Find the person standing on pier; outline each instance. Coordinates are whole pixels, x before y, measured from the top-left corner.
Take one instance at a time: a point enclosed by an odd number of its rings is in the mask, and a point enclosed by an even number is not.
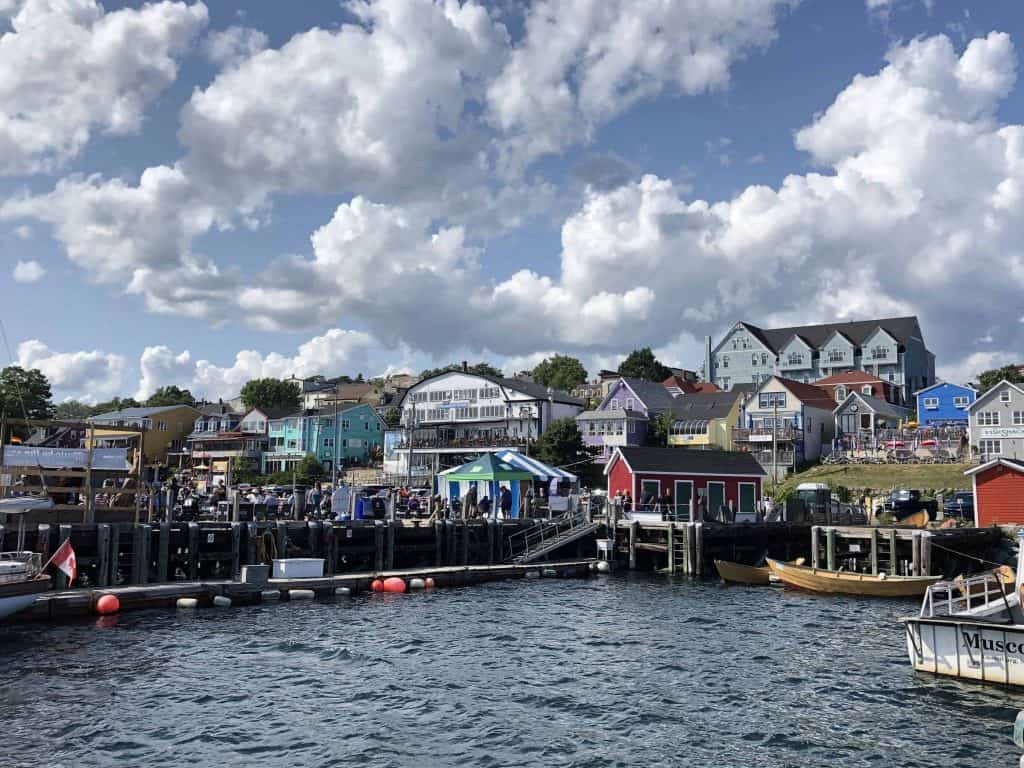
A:
[[[502,520],[511,518],[512,500],[512,495],[510,489],[507,487],[502,487],[500,493],[500,498],[499,502]]]
[[[480,517],[485,518],[485,519],[490,517],[491,509],[491,501],[489,497],[485,495],[479,502],[478,507]]]
[[[470,484],[470,486],[463,501],[463,518],[468,519],[477,515],[477,491],[475,482]]]

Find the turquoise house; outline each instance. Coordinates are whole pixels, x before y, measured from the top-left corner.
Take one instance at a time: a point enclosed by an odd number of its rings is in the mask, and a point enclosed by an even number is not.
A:
[[[339,468],[356,464],[365,464],[383,451],[384,423],[374,409],[366,404],[356,404],[335,410],[305,411],[268,421],[268,450],[263,454],[263,473],[287,471],[309,454],[314,454],[328,469],[337,459]]]

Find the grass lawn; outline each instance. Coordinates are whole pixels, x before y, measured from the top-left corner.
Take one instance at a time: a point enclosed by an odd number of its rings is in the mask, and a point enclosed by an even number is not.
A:
[[[895,487],[901,487],[924,490],[959,489],[967,490],[971,488],[970,478],[962,473],[972,465],[960,464],[896,464],[892,465],[821,465],[791,476],[778,487],[777,497],[800,483],[811,482],[826,483],[832,487],[843,486],[850,489],[870,489],[876,492],[887,491]]]

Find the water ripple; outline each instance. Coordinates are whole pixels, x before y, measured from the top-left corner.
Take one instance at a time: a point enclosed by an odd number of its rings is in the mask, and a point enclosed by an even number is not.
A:
[[[472,588],[183,614],[161,611],[126,614],[114,622],[0,628],[0,711],[3,745],[12,765],[145,766],[366,766],[394,768],[463,765],[489,768],[663,766],[951,766],[979,768],[1017,764],[1009,737],[1014,716],[1024,705],[1023,693],[916,675],[907,667],[898,616],[915,611],[913,603],[824,598],[766,589],[731,589],[657,576],[617,576],[582,582],[554,580],[508,582]],[[40,764],[40,744],[50,745],[52,754]]]

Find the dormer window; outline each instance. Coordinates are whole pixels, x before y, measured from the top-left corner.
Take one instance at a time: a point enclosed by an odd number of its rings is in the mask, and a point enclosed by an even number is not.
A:
[[[835,392],[835,398],[838,403],[842,402],[846,399],[847,393],[847,389],[841,385],[836,387]]]
[[[873,391],[871,385],[863,385],[861,391],[863,395],[871,396]]]
[[[1011,403],[1011,393],[1009,389],[1004,389],[1006,390],[1001,391],[999,396],[1000,402],[1005,403]]]

